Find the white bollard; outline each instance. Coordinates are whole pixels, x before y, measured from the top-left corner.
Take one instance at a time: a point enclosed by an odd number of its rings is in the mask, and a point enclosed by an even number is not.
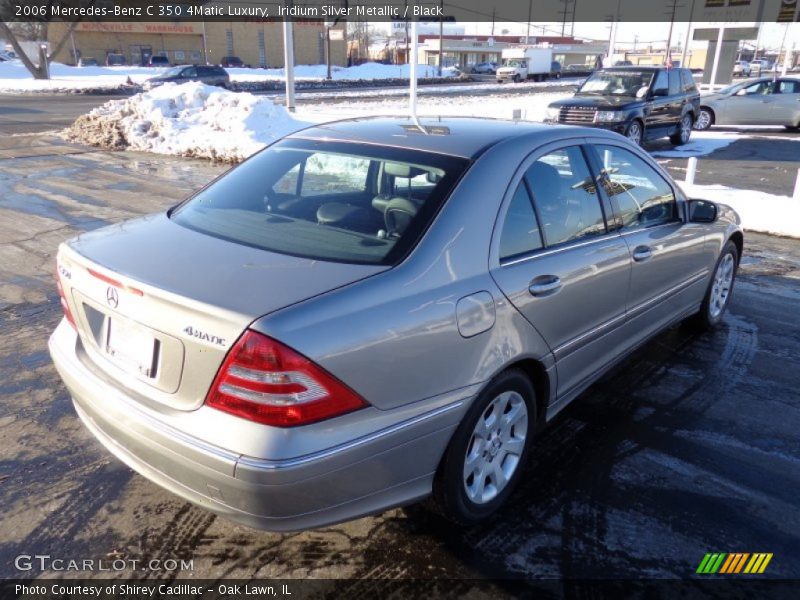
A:
[[[685,181],[685,183],[689,185],[693,185],[696,173],[697,166],[697,162],[698,162],[696,157],[690,157],[688,160]]]
[[[793,199],[799,201],[800,201],[800,169],[799,167],[793,194]]]
[[[512,110],[512,120],[521,120],[522,118],[522,109],[518,108],[516,108]]]

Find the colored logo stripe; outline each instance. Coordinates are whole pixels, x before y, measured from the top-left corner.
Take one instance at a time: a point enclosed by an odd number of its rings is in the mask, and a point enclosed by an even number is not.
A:
[[[697,569],[696,573],[701,574],[737,574],[741,573],[750,574],[762,574],[773,557],[773,553],[706,553]]]

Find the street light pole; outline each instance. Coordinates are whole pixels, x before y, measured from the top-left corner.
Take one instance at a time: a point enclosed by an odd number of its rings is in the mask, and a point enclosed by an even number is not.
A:
[[[284,17],[283,26],[285,74],[286,100],[286,107],[290,112],[294,112],[295,108],[295,92],[294,69],[293,26],[291,19],[288,17]]]

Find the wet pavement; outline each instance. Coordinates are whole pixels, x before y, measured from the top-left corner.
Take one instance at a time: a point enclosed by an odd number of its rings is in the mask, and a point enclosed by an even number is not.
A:
[[[666,330],[580,397],[536,438],[530,472],[500,514],[484,525],[460,530],[421,509],[397,510],[325,529],[294,534],[263,533],[232,524],[161,490],[111,457],[80,423],[47,355],[46,341],[61,315],[52,275],[57,244],[80,231],[168,207],[227,168],[200,161],[130,153],[108,153],[70,146],[49,138],[18,138],[18,148],[7,138],[0,142],[0,530],[0,577],[32,577],[38,571],[16,572],[13,559],[20,554],[47,554],[62,558],[192,559],[193,571],[124,571],[116,574],[156,580],[186,577],[457,578],[663,578],[692,576],[706,552],[774,552],[766,577],[800,578],[800,438],[797,433],[800,422],[800,241],[748,234],[745,255],[729,313],[718,332],[699,334],[682,325]],[[48,571],[46,577],[87,575]]]

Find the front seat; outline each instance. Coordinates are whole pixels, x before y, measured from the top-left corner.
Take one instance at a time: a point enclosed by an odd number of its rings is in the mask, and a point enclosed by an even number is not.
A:
[[[417,208],[415,204],[409,200],[404,198],[396,197],[388,201],[384,213],[384,218],[388,237],[393,238],[400,238],[417,213]]]
[[[385,215],[386,209],[390,201],[399,194],[400,190],[396,180],[397,178],[408,179],[409,183],[406,196],[411,201],[411,193],[410,180],[428,172],[418,167],[414,167],[408,164],[388,161],[383,163],[383,175],[388,175],[395,178],[394,193],[382,194],[373,198],[372,203],[372,207]]]
[[[540,216],[542,220],[548,245],[552,245],[566,241],[571,238],[580,221],[580,215],[571,204],[565,194],[564,182],[556,168],[549,164],[537,161],[533,163],[527,175]]]

